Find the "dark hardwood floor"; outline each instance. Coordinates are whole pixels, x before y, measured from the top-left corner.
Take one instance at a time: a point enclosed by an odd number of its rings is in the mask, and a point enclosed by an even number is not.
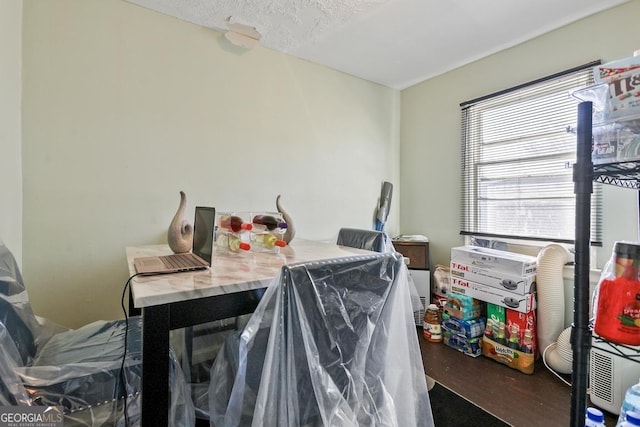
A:
[[[427,342],[422,336],[421,329],[417,327],[425,371],[430,377],[504,421],[516,427],[556,426],[565,427],[570,426],[571,406],[571,388],[562,382],[546,368],[541,360],[536,361],[534,373],[530,375],[522,373],[483,356],[473,358],[443,344]],[[617,416],[606,413],[606,426],[614,426]]]

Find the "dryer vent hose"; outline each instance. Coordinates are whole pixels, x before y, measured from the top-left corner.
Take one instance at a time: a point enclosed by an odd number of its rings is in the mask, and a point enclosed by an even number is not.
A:
[[[571,373],[572,365],[572,353],[569,341],[571,328],[564,329],[565,321],[564,317],[565,307],[563,269],[570,255],[566,248],[558,244],[551,244],[542,249],[538,255],[538,266],[536,283],[537,293],[537,332],[539,347],[542,351],[547,363],[555,370],[562,373]]]

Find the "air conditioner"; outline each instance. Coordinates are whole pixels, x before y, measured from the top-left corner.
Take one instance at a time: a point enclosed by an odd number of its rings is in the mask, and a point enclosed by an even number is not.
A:
[[[592,346],[590,356],[590,371],[589,375],[590,385],[590,400],[596,406],[612,413],[619,414],[625,396],[626,390],[640,380],[640,347],[623,346],[605,342],[595,336],[592,340]]]

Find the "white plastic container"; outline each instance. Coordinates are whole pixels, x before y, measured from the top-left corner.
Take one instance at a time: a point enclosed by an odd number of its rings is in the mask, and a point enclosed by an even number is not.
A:
[[[618,427],[625,421],[627,417],[627,413],[632,412],[640,412],[640,380],[638,383],[632,386],[626,391],[625,396],[620,412],[617,424]]]
[[[585,423],[585,427],[607,427],[604,423],[604,416],[603,412],[596,408],[588,407],[586,413]]]
[[[626,421],[617,424],[616,427],[640,427],[640,412],[632,411],[631,411],[627,413]]]

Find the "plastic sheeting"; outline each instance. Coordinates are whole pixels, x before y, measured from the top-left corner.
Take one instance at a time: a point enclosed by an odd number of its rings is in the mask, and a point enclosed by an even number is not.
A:
[[[245,326],[251,315],[240,316],[240,317],[221,320],[194,326],[188,334],[186,329],[182,329],[171,331],[172,348],[175,349],[191,393],[191,398],[195,408],[196,418],[209,420],[209,391],[210,371],[216,355],[228,336]],[[191,357],[185,350],[191,346]]]
[[[209,393],[210,371],[216,355],[230,333],[236,333],[244,327],[251,316],[249,315],[193,326],[190,331],[184,330],[172,331],[172,347],[178,351],[178,356],[182,363],[182,367],[190,387],[197,418],[209,419]],[[386,232],[371,230],[351,228],[341,228],[338,235],[337,244],[339,245],[379,252],[396,252],[391,239]],[[420,297],[410,275],[409,277],[412,304],[414,312],[424,310]],[[191,357],[188,353],[187,348],[191,349]]]
[[[61,328],[48,321],[41,322],[32,312],[21,275],[13,257],[6,247],[0,245],[0,404],[8,406],[30,406],[34,405],[61,406],[65,415],[64,426],[134,426],[140,424],[141,354],[142,321],[140,317],[132,317],[127,320],[95,322],[78,329],[54,333]],[[194,422],[194,411],[187,384],[175,357],[171,351],[170,375],[171,387],[170,419],[173,426],[192,426]],[[125,351],[125,331],[127,338],[126,359],[122,361]],[[125,395],[128,418],[124,416]]]
[[[212,368],[209,394],[210,420],[212,426],[361,426],[433,426],[433,421],[420,350],[412,312],[407,270],[399,253],[384,253],[282,267],[280,275],[268,289],[243,332],[231,336],[220,351]]]
[[[395,248],[391,239],[386,232],[352,228],[340,228],[337,240],[338,245],[384,253],[396,252]],[[413,313],[417,312],[424,313],[425,308],[410,274],[408,277],[412,304]]]

